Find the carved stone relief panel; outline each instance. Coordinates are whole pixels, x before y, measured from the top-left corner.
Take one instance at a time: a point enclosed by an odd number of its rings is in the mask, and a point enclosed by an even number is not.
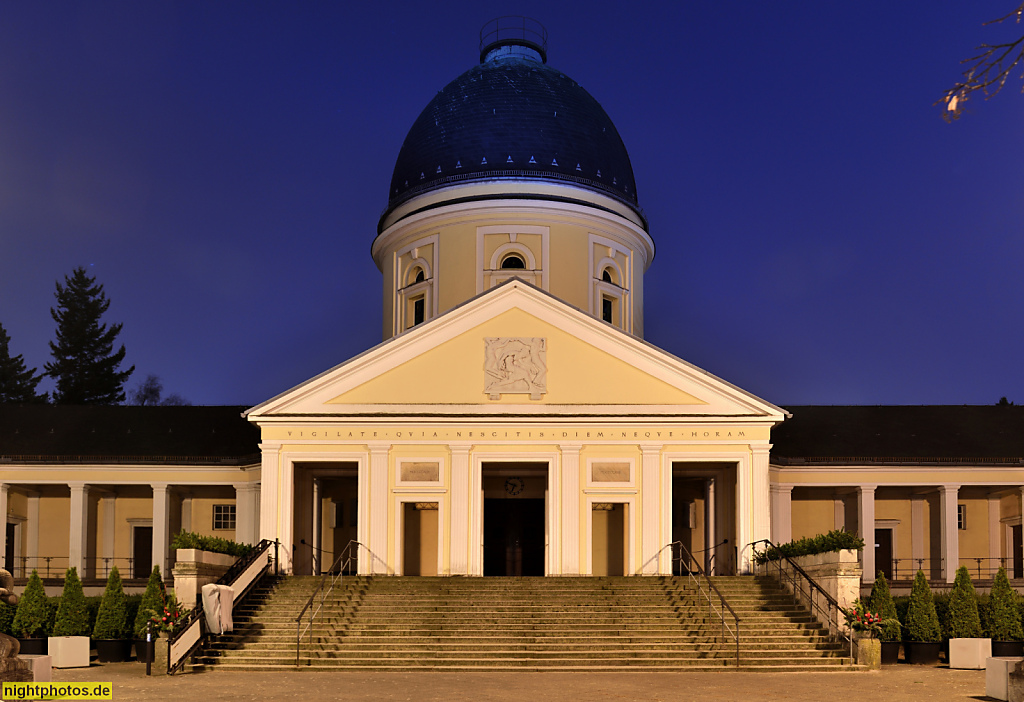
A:
[[[540,400],[546,391],[546,338],[513,337],[503,338],[487,337],[485,341],[485,391],[492,400],[500,399],[502,393],[530,393],[530,400]]]

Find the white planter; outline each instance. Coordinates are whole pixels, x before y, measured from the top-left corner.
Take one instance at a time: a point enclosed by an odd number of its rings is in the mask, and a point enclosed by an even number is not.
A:
[[[216,566],[230,567],[237,559],[235,556],[224,554],[205,551],[197,549],[176,549],[176,560],[179,562],[192,562]]]
[[[89,667],[90,661],[90,638],[86,636],[70,636],[66,637],[48,637],[48,653],[52,661],[52,668],[70,668]]]
[[[949,642],[949,667],[955,669],[962,669],[981,670],[986,669],[986,661],[991,655],[991,638],[951,638]]]

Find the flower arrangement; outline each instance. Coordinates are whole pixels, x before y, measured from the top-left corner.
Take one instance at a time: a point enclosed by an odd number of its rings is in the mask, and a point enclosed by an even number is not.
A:
[[[166,595],[160,608],[158,611],[154,611],[150,619],[153,624],[153,630],[171,632],[177,624],[184,612],[183,609],[176,599],[173,594]]]
[[[872,638],[877,637],[892,620],[883,619],[881,615],[868,610],[867,606],[858,598],[854,603],[852,608],[845,608],[841,610],[846,620],[846,625],[856,632],[866,632],[871,634]]]

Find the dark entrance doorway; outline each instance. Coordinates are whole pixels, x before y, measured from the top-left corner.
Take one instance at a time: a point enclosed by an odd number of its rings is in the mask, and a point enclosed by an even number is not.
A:
[[[1016,579],[1024,578],[1024,539],[1022,539],[1022,525],[1016,525],[1011,527],[1012,548],[1013,560],[1013,577]]]
[[[484,498],[484,576],[543,576],[545,552],[545,500],[533,498],[506,499],[498,498]]]
[[[883,573],[887,581],[892,581],[893,577],[893,563],[892,530],[888,528],[876,528],[874,540],[875,560],[875,570]]]
[[[11,573],[15,573],[15,548],[16,524],[8,523],[6,527],[6,546],[4,560],[4,568]]]
[[[152,534],[153,528],[149,526],[133,526],[133,548],[132,577],[138,579],[144,579],[148,578],[152,569]],[[161,578],[165,574],[161,573]]]

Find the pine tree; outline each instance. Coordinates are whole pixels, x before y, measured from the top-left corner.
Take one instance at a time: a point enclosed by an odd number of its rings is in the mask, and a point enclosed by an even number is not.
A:
[[[1024,639],[1024,631],[1022,627],[1018,605],[1018,596],[1008,581],[1005,568],[1000,567],[991,589],[986,620],[988,625],[988,635],[995,641],[1019,641]]]
[[[33,638],[45,636],[48,616],[48,609],[47,598],[43,584],[36,570],[33,570],[18,604],[12,627],[15,635],[21,638]]]
[[[36,395],[36,388],[42,377],[36,374],[36,369],[27,369],[21,354],[11,357],[9,347],[10,338],[2,324],[0,324],[0,403],[21,403],[42,402],[46,401],[46,395]]]
[[[90,632],[88,611],[81,581],[78,576],[76,567],[71,567],[66,570],[64,583],[53,631],[53,636],[88,636]]]
[[[108,405],[122,403],[125,399],[124,384],[134,370],[134,365],[124,371],[118,370],[126,354],[123,344],[117,351],[113,351],[114,343],[122,328],[120,323],[108,326],[100,321],[110,304],[103,290],[103,286],[87,275],[84,268],[78,266],[70,276],[65,276],[64,284],[56,283],[57,308],[51,308],[51,315],[57,324],[56,342],[49,342],[53,361],[45,366],[47,374],[55,379],[56,385],[52,400],[58,404],[85,404]]]
[[[883,622],[880,629],[880,640],[885,641],[901,641],[901,630],[895,605],[887,582],[883,573],[879,570],[871,591],[869,601],[869,610],[882,618]]]
[[[121,578],[115,565],[110,573],[97,615],[92,635],[93,639],[119,639],[124,638],[128,628],[127,615],[127,603]]]
[[[163,611],[163,604],[166,596],[163,583],[158,565],[154,565],[135,620],[133,628],[134,632],[139,639],[145,635],[147,625],[152,617]]]
[[[978,608],[978,599],[966,566],[960,566],[956,573],[955,582],[949,600],[949,611],[945,634],[947,638],[982,638],[982,631]]]
[[[922,570],[918,570],[913,585],[908,611],[906,617],[906,641],[927,642],[941,642],[941,629],[935,607],[932,593]]]

